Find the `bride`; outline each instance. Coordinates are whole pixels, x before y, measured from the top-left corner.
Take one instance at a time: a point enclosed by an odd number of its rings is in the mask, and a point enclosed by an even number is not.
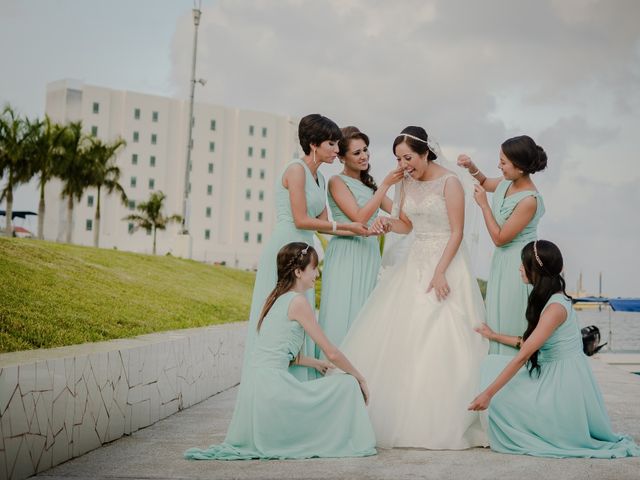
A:
[[[437,155],[424,128],[412,126],[404,129],[392,145],[399,165],[407,172],[402,187],[399,218],[378,217],[371,229],[414,234],[407,256],[397,264],[384,270],[378,283],[347,335],[341,348],[368,380],[371,392],[369,411],[379,448],[412,447],[431,449],[463,449],[489,444],[478,412],[467,412],[468,398],[473,398],[479,388],[480,364],[488,349],[488,343],[472,329],[484,320],[484,306],[478,286],[472,274],[466,252],[461,248],[464,220],[464,192],[460,181],[454,173],[435,162]]]

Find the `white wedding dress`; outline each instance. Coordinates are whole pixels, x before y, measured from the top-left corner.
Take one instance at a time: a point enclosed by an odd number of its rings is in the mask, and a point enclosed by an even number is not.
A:
[[[456,175],[446,174],[438,179],[423,182],[408,178],[404,180],[404,211],[413,224],[413,239],[405,258],[396,265],[383,270],[378,283],[344,340],[341,349],[366,378],[371,394],[369,411],[376,435],[378,446],[383,448],[406,447],[433,449],[460,449],[489,445],[479,413],[467,411],[467,407],[479,392],[480,364],[488,350],[488,342],[472,329],[484,320],[484,304],[463,244],[451,262],[445,274],[451,291],[447,299],[439,303],[433,291],[427,294],[426,290],[450,236],[450,228],[443,191],[446,180]]]

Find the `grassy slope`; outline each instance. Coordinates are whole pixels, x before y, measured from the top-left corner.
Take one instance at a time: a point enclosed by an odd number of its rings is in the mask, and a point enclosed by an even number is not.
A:
[[[117,251],[59,244],[31,240],[0,238],[0,352],[51,347],[133,336],[146,333],[244,320],[248,318],[254,274],[223,267],[215,267],[172,257],[156,257]]]

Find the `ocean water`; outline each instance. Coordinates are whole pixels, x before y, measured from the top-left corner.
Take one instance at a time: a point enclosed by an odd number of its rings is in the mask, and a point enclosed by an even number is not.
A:
[[[601,343],[608,342],[610,343],[602,349],[603,352],[613,351],[611,352],[630,351],[640,352],[640,313],[636,312],[616,312],[612,311],[607,307],[599,311],[597,309],[582,310],[576,311],[579,320],[582,326],[596,325],[599,328],[601,337]],[[609,331],[611,325],[611,335],[609,338]]]

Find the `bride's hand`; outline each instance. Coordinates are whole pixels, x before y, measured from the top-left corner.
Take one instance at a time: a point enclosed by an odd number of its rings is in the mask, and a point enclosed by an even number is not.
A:
[[[491,340],[495,332],[485,323],[483,323],[479,326],[474,328],[475,331],[484,337],[490,340]]]
[[[327,361],[323,360],[317,360],[315,363],[314,367],[318,372],[324,376],[330,369],[335,368],[335,366],[331,363]]]
[[[359,222],[351,222],[345,226],[345,229],[353,233],[357,236],[366,236],[370,235],[370,233],[367,227],[361,223]]]
[[[433,289],[439,302],[446,299],[450,292],[450,288],[446,279],[444,273],[436,272],[433,277],[427,288],[426,293],[430,293]]]
[[[364,398],[365,405],[369,405],[370,393],[366,382],[364,379],[360,381],[358,381],[360,388]]]
[[[391,223],[388,217],[381,216],[376,218],[376,219],[369,228],[372,233],[378,235],[386,233],[390,231],[391,227]]]
[[[468,408],[468,410],[473,411],[479,411],[486,410],[490,404],[491,398],[489,395],[483,392],[477,396],[471,403]]]

